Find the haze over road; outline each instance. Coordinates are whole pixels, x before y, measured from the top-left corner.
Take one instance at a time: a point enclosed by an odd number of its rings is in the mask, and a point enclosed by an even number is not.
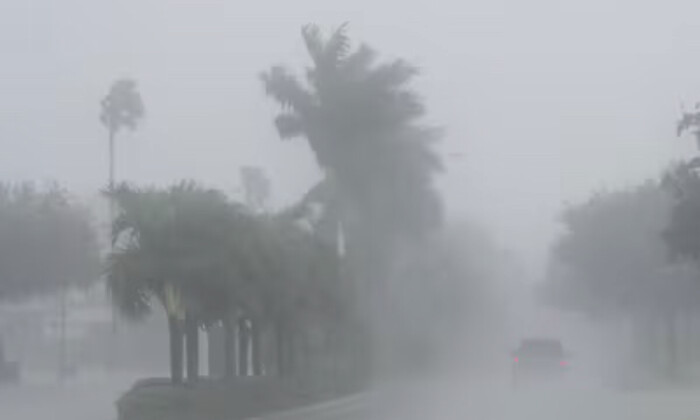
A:
[[[619,392],[608,389],[583,388],[522,390],[516,392],[494,383],[466,387],[458,383],[434,383],[423,387],[423,392],[416,389],[409,393],[383,398],[377,394],[362,400],[343,401],[334,406],[325,406],[318,409],[294,411],[264,418],[274,420],[356,420],[366,419],[389,420],[421,420],[425,419],[446,420],[581,420],[629,420],[660,419],[676,420],[697,418],[700,408],[697,396],[697,390],[667,391]]]
[[[590,384],[570,385],[559,389],[544,387],[514,391],[508,387],[507,377],[469,384],[466,380],[429,381],[388,391],[377,391],[364,396],[347,398],[340,401],[263,417],[272,420],[362,420],[366,419],[389,420],[460,420],[464,419],[477,420],[642,420],[646,419],[685,420],[696,418],[700,410],[697,390],[679,390],[620,392]],[[0,402],[3,420],[45,420],[55,418],[77,420],[112,420],[116,418],[114,402],[138,375],[121,374],[105,376],[95,375],[62,385],[49,381],[26,383],[16,388],[6,387],[0,388]]]
[[[55,376],[47,377],[36,377],[24,378],[23,383],[17,386],[6,386],[0,387],[0,419],[5,420],[47,420],[51,419],[82,420],[111,420],[116,419],[115,401],[142,374],[128,373],[118,373],[85,375],[75,380],[61,384],[57,383]]]

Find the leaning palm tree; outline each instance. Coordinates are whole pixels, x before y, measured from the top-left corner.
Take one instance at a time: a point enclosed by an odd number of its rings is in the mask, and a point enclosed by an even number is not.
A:
[[[346,264],[352,272],[357,285],[357,312],[379,320],[387,298],[386,279],[390,277],[391,260],[401,242],[418,240],[441,222],[441,203],[433,185],[434,175],[442,169],[441,161],[432,148],[433,142],[440,138],[440,131],[422,124],[425,108],[421,99],[411,88],[410,84],[418,73],[417,68],[403,60],[379,61],[376,53],[366,45],[352,49],[344,24],[326,38],[316,26],[309,25],[302,28],[302,37],[312,64],[305,69],[305,81],[283,67],[274,67],[261,75],[266,93],[280,105],[280,111],[274,121],[281,139],[305,138],[325,176],[316,190],[326,190],[314,195],[326,197],[324,225],[338,246],[344,250]],[[368,328],[376,328],[378,323],[367,320]]]
[[[344,24],[326,39],[315,25],[303,27],[302,36],[313,65],[305,70],[306,81],[302,82],[284,67],[274,67],[261,76],[267,93],[281,105],[281,111],[274,120],[281,139],[303,137],[308,141],[320,166],[339,198],[343,225],[359,220],[369,231],[393,236],[402,232],[417,231],[434,226],[439,220],[439,202],[432,187],[432,176],[441,169],[441,162],[432,149],[432,142],[439,137],[440,131],[419,124],[426,111],[419,96],[408,85],[418,73],[417,68],[402,60],[378,63],[376,52],[364,45],[352,51]]]

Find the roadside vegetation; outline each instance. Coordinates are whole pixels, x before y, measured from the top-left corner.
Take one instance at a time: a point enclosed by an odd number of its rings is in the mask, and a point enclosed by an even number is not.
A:
[[[698,171],[698,157],[684,162],[678,162],[657,177],[637,186],[616,190],[601,191],[579,204],[569,206],[562,214],[563,231],[552,248],[548,277],[542,289],[542,296],[545,301],[562,309],[580,312],[599,322],[622,326],[618,331],[629,331],[632,338],[630,348],[621,356],[625,369],[636,373],[624,373],[638,379],[622,379],[650,383],[662,381],[698,381],[700,373],[696,349],[700,341],[698,321],[700,289],[698,263],[700,256],[700,178]],[[678,135],[689,132],[699,139],[698,128],[699,114],[695,111],[684,115],[678,125]]]

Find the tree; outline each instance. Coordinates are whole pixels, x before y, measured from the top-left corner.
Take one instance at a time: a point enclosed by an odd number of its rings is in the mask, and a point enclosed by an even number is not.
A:
[[[692,112],[684,112],[681,118],[677,124],[677,135],[679,136],[688,131],[690,131],[692,135],[696,137],[698,147],[700,147],[700,103],[697,103],[694,108]]]
[[[145,109],[135,81],[131,79],[118,79],[112,84],[108,93],[100,102],[101,109],[100,118],[101,123],[105,126],[108,132],[108,191],[112,191],[115,186],[115,136],[121,130],[127,128],[134,131],[144,117]],[[108,204],[110,229],[114,218],[114,204],[112,200]],[[117,321],[113,309],[112,316],[112,323],[113,333],[117,328]]]
[[[562,216],[566,230],[553,248],[553,258],[570,270],[568,281],[578,282],[581,287],[576,295],[589,311],[609,311],[638,304],[635,299],[639,293],[645,294],[643,282],[653,282],[659,270],[667,264],[667,254],[661,235],[668,219],[671,204],[669,196],[655,184],[649,184],[630,190],[597,194],[581,205],[569,207]]]
[[[597,194],[582,204],[568,208],[563,215],[565,230],[556,243],[552,251],[548,284],[545,289],[550,302],[566,309],[581,311],[595,317],[613,320],[628,318],[644,330],[638,338],[643,341],[635,346],[641,354],[648,345],[653,323],[660,319],[665,322],[667,336],[668,374],[676,373],[676,347],[675,325],[679,313],[691,304],[690,296],[696,296],[699,290],[689,280],[687,268],[670,261],[668,245],[663,239],[669,235],[668,225],[672,217],[673,202],[671,196],[659,183],[650,182],[632,189]],[[656,355],[638,354],[636,356],[648,358]]]
[[[109,153],[109,174],[108,187],[110,191],[114,188],[115,176],[115,163],[114,159],[116,134],[123,129],[135,130],[138,126],[143,118],[145,113],[145,109],[135,80],[129,79],[119,79],[112,84],[108,93],[102,100],[100,104],[101,108],[100,121],[105,126],[108,131]]]
[[[90,216],[87,210],[71,199],[66,191],[55,185],[42,190],[29,183],[15,185],[4,183],[0,185],[0,299],[7,300],[54,294],[68,287],[85,287],[94,283],[99,277],[99,258]]]
[[[151,311],[154,300],[160,302],[168,314],[171,337],[171,375],[174,383],[182,381],[182,327],[187,327],[188,347],[188,375],[193,381],[198,376],[196,350],[199,327],[224,319],[235,304],[236,286],[242,282],[248,262],[242,257],[248,255],[245,242],[248,236],[251,219],[241,207],[229,202],[219,191],[202,188],[192,183],[183,183],[166,189],[139,189],[123,185],[109,194],[120,207],[120,215],[115,219],[113,230],[115,247],[110,258],[108,281],[113,300],[124,314],[132,318],[142,317]]]
[[[440,136],[438,130],[423,127],[417,123],[426,112],[418,96],[407,87],[418,72],[417,68],[401,60],[376,65],[377,54],[364,44],[352,53],[344,24],[325,41],[316,26],[310,25],[303,28],[302,35],[313,64],[307,71],[307,85],[303,84],[282,67],[275,67],[261,76],[267,92],[282,106],[282,112],[274,119],[281,138],[303,137],[307,139],[328,179],[332,180],[339,195],[346,200],[346,211],[350,212],[353,206],[360,207],[354,211],[363,213],[378,212],[388,231],[399,232],[411,232],[435,226],[439,221],[439,203],[431,184],[433,174],[441,169],[441,162],[431,149],[431,143]]]
[[[700,164],[700,158],[696,157],[690,161],[677,164],[665,174],[664,183],[668,190],[672,192],[676,200],[670,224],[664,237],[675,257],[682,258],[689,258],[695,261],[700,261],[700,236],[697,222],[700,218],[700,177],[697,172]],[[688,131],[697,139],[700,148],[700,104],[696,104],[694,111],[684,113],[677,126],[677,132],[679,136]]]
[[[275,333],[278,372],[282,375],[298,373],[298,357],[294,341],[308,341],[307,333],[311,330],[322,330],[327,336],[333,330],[342,326],[345,308],[342,291],[339,281],[339,257],[332,246],[319,240],[312,232],[301,228],[293,220],[283,214],[263,219],[261,240],[264,244],[258,248],[263,250],[265,280],[259,282],[259,297],[261,305],[255,319],[272,326]]]
[[[240,169],[240,174],[244,195],[245,193],[245,201],[248,207],[255,211],[263,211],[270,197],[271,188],[269,179],[261,167],[245,166]]]
[[[130,318],[137,319],[148,314],[156,301],[166,310],[169,318],[171,374],[174,384],[182,381],[183,352],[182,347],[183,327],[187,345],[188,378],[197,378],[197,328],[223,322],[227,333],[227,356],[232,354],[232,322],[244,322],[249,326],[253,345],[254,372],[259,375],[262,370],[260,334],[266,326],[273,326],[278,338],[278,368],[294,367],[294,345],[311,327],[321,325],[330,330],[343,303],[337,288],[337,258],[333,249],[315,239],[311,233],[302,229],[287,217],[250,213],[242,206],[231,202],[218,191],[205,189],[191,183],[184,183],[165,189],[140,189],[122,185],[110,194],[121,210],[114,223],[114,249],[110,258],[108,281],[115,304]],[[233,359],[226,360],[226,372],[232,375]]]
[[[344,24],[328,38],[324,38],[317,26],[309,25],[302,28],[302,37],[313,65],[306,69],[306,84],[282,67],[274,67],[261,76],[267,93],[281,105],[281,111],[274,122],[282,139],[302,137],[307,140],[324,174],[324,180],[314,190],[324,189],[328,208],[334,207],[324,215],[335,218],[334,243],[340,231],[345,239],[346,259],[359,283],[356,292],[357,314],[369,315],[375,319],[365,321],[367,325],[378,326],[383,301],[387,299],[385,284],[398,242],[418,240],[441,223],[441,207],[439,198],[432,184],[433,177],[442,168],[440,160],[432,149],[432,143],[440,137],[440,131],[420,124],[425,111],[422,101],[410,88],[410,83],[418,72],[417,68],[402,60],[378,63],[377,54],[365,44],[352,51]]]
[[[1,183],[0,188],[0,300],[19,300],[62,293],[62,331],[65,332],[65,296],[69,288],[85,288],[96,282],[100,276],[100,266],[96,240],[88,211],[72,199],[66,191],[55,185],[45,189],[39,189],[30,183],[16,184]],[[61,369],[64,369],[66,345],[64,333],[61,337]],[[0,363],[2,360],[2,342],[0,338]]]

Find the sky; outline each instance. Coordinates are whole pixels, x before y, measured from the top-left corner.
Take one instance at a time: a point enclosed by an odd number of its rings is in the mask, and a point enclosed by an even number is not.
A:
[[[306,62],[299,29],[310,21],[330,30],[347,21],[353,41],[369,43],[387,58],[404,57],[422,69],[415,87],[425,98],[429,112],[428,123],[445,127],[446,137],[438,147],[446,162],[446,172],[438,179],[451,220],[470,220],[487,228],[503,246],[520,256],[529,277],[537,277],[545,265],[548,247],[559,228],[558,215],[566,204],[578,202],[596,190],[628,186],[656,176],[672,161],[696,153],[692,140],[675,138],[675,124],[683,106],[690,107],[700,98],[700,4],[694,1],[602,0],[575,1],[537,0],[440,1],[356,0],[349,2],[311,0],[246,2],[202,0],[0,0],[0,146],[0,180],[57,180],[79,194],[90,195],[106,184],[107,162],[106,132],[98,122],[99,101],[116,77],[137,78],[147,109],[147,118],[138,132],[120,134],[117,157],[118,179],[160,185],[191,178],[235,194],[240,165],[261,165],[272,179],[275,207],[293,202],[320,176],[312,155],[304,141],[280,141],[271,122],[277,108],[264,94],[257,74],[275,64],[287,64],[299,70]]]

